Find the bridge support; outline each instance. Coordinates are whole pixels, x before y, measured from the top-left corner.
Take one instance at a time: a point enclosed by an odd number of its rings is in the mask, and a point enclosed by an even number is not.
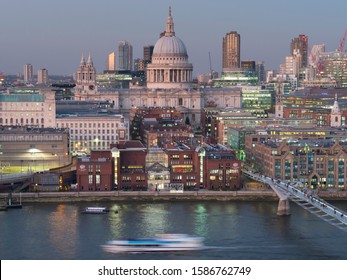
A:
[[[287,198],[285,199],[280,199],[278,204],[278,208],[277,215],[280,216],[286,216],[290,215],[290,206],[289,199]]]

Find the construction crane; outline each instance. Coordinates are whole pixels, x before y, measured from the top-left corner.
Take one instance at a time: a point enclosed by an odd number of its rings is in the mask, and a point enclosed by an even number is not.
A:
[[[210,78],[212,81],[213,77],[213,73],[211,59],[211,55],[209,51],[209,60],[210,74]]]
[[[344,47],[347,35],[347,30],[346,30],[343,37],[340,41],[339,49],[338,50],[339,52],[343,52],[344,51]]]

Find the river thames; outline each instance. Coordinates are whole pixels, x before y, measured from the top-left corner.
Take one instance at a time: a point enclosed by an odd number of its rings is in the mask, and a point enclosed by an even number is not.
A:
[[[174,259],[199,260],[317,260],[347,260],[347,234],[323,221],[292,203],[290,217],[277,217],[277,202],[206,201],[201,202],[195,201],[173,202],[121,202],[89,203],[85,202],[69,203],[25,203],[22,209],[11,209],[5,212],[0,212],[0,259],[5,260],[105,260],[109,259],[130,260]],[[100,245],[105,244],[108,240],[145,237],[151,237],[159,233],[186,233],[204,238],[208,249],[191,253],[112,254],[102,251]],[[81,214],[82,210],[88,206],[106,206],[112,210],[107,214],[95,215]],[[332,202],[339,208],[347,211],[347,202]]]

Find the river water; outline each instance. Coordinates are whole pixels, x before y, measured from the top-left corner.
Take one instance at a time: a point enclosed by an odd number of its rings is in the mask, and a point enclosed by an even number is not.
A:
[[[215,201],[195,202],[165,202],[147,203],[141,202],[73,203],[26,203],[22,209],[11,209],[6,212],[0,212],[0,260],[68,260],[73,259],[82,260],[93,259],[97,260],[112,259],[133,260],[150,259],[223,260],[232,259],[241,260],[245,259],[252,260],[335,259],[347,259],[347,233],[330,225],[295,205],[291,204],[292,215],[287,217],[277,217],[277,202],[253,202]],[[207,250],[186,253],[109,254],[101,250],[100,246],[109,240],[142,237],[152,237],[158,233],[184,233],[204,237]],[[110,207],[112,211],[106,214],[98,215],[81,214],[83,208],[88,206],[103,206]],[[347,202],[333,202],[343,210],[347,210]]]

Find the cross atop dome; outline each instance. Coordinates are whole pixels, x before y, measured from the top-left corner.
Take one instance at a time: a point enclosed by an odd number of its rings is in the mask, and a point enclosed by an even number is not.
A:
[[[165,36],[175,36],[174,27],[173,19],[171,15],[171,5],[169,8],[169,14],[167,20],[165,34]]]

